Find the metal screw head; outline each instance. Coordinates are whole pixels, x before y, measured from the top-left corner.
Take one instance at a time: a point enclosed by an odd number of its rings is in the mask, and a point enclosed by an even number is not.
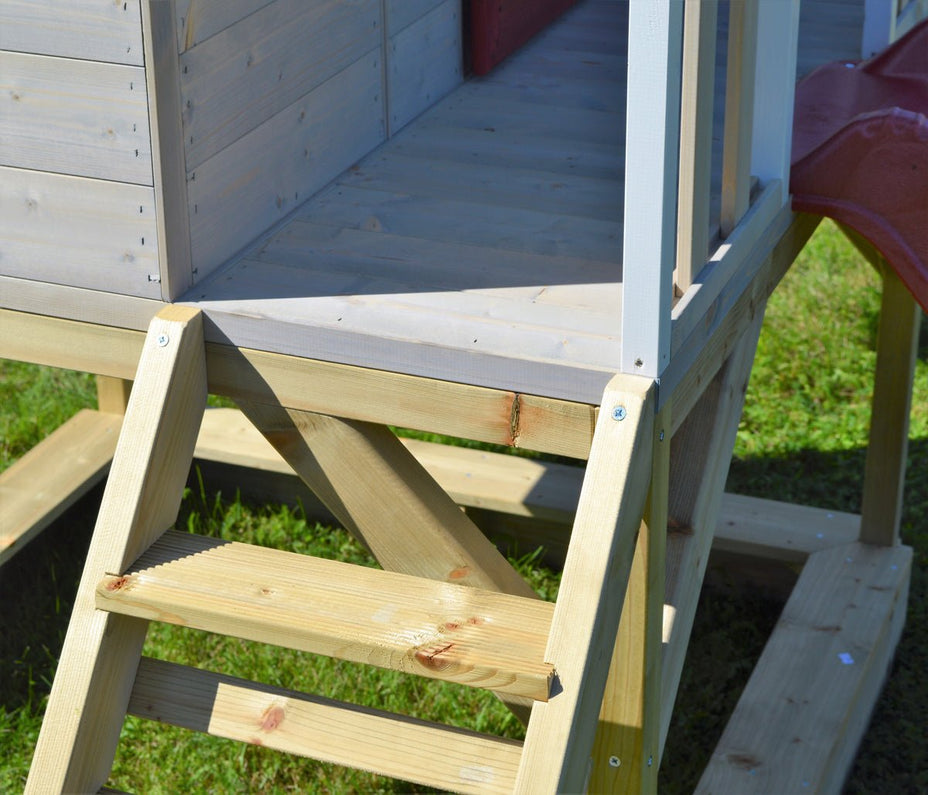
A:
[[[647,763],[648,767],[651,767],[653,764],[653,757],[649,755]]]
[[[168,345],[169,341],[169,336],[165,334],[162,334],[157,337],[157,343],[160,347],[164,347]]]
[[[621,767],[621,760],[616,756],[614,755],[609,757],[609,765],[615,768]]]
[[[625,419],[627,415],[627,411],[625,407],[620,405],[618,405],[613,408],[612,413],[612,418],[617,421],[621,421]]]
[[[665,437],[665,433],[662,429],[659,433],[659,441],[663,441]]]

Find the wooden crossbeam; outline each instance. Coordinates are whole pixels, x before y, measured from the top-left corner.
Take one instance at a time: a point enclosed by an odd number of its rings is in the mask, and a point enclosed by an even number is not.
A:
[[[112,414],[105,414],[84,409],[52,433],[0,474],[0,566],[12,558],[26,543],[37,535],[105,477],[115,451],[122,418]]]
[[[372,772],[441,789],[465,793],[511,793],[522,744],[508,740],[255,683],[229,676],[143,657],[128,708],[131,714],[214,735]]]
[[[145,621],[103,613],[95,610],[95,586],[108,572],[121,571],[144,551],[176,518],[207,394],[200,312],[184,307],[168,307],[153,321],[144,342],[136,387],[130,400],[76,599],[25,791],[95,791],[103,785],[110,771],[147,625]]]
[[[898,546],[890,548],[854,543],[815,553],[809,558],[696,790],[701,793],[839,792],[886,676],[905,621],[905,610],[912,558],[912,548]]]
[[[547,700],[554,667],[544,662],[544,651],[553,610],[550,603],[389,572],[289,552],[169,531],[128,570],[102,578],[95,592],[98,609],[321,654],[534,699]]]

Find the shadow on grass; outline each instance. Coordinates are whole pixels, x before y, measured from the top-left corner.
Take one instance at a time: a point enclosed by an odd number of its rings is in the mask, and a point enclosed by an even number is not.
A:
[[[661,772],[661,792],[690,792],[707,761],[782,609],[782,598],[769,593],[724,586],[724,578],[715,577],[703,590]],[[35,732],[49,690],[87,548],[101,491],[96,489],[0,570],[0,711],[31,714]],[[928,713],[928,689],[922,677],[928,668],[928,438],[910,443],[903,521],[903,541],[916,549],[907,622],[894,665],[857,758],[846,790],[851,793],[928,791],[928,746],[925,742],[924,716]],[[728,483],[729,491],[858,513],[865,453],[864,449],[832,452],[806,451],[773,459],[734,459]],[[35,735],[12,738],[12,746],[29,746],[22,757],[27,765]]]

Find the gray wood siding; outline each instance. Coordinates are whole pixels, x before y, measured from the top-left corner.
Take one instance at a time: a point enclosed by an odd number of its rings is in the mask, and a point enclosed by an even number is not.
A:
[[[140,67],[0,51],[0,164],[10,166],[147,185],[152,185],[150,139],[144,70]]]
[[[4,0],[0,5],[0,50],[14,51],[140,66],[144,64],[139,0],[120,2],[109,0]]]
[[[0,167],[0,271],[3,275],[141,297],[160,298],[154,192],[150,187],[12,168]],[[50,315],[64,311],[48,306]]]

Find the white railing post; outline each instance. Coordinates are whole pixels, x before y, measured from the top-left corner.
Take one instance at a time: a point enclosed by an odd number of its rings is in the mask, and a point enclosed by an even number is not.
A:
[[[751,171],[765,185],[773,180],[780,180],[782,187],[781,205],[788,201],[788,193],[797,56],[800,0],[760,0],[757,23],[758,35],[756,56]]]
[[[629,20],[624,230],[621,371],[657,378],[670,361],[671,317],[676,230],[683,13],[684,4],[679,0],[630,0]]]

